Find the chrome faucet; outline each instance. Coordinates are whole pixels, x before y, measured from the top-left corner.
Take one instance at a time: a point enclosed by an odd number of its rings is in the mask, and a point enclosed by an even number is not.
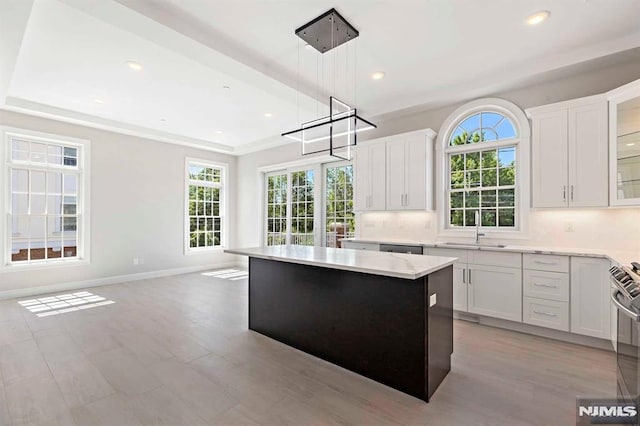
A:
[[[479,232],[480,224],[480,218],[479,211],[475,211],[475,219],[476,231],[476,235],[475,240],[476,244],[479,243],[479,237],[484,236],[485,236],[485,234]]]

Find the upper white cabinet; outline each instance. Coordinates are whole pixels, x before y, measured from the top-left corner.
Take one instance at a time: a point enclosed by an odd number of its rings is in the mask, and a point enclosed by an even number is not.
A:
[[[607,102],[605,95],[599,95],[530,109],[525,111],[532,121],[532,175],[533,207],[542,208],[573,207],[595,207],[608,205],[608,154],[607,131],[608,127]]]
[[[640,205],[640,79],[608,93],[610,122],[609,126],[610,200],[610,205]]]
[[[355,209],[360,211],[383,210],[424,210],[433,208],[433,144],[436,134],[432,130],[427,129],[364,142],[356,148],[355,160],[356,202]]]
[[[377,141],[373,143],[358,145],[356,149],[355,162],[355,210],[365,211],[380,210],[384,210],[386,205],[386,195],[385,191],[386,185],[386,167],[385,163],[386,155],[386,143],[383,141]]]
[[[423,210],[432,208],[428,200],[433,198],[430,184],[432,180],[429,174],[433,174],[433,160],[431,154],[433,147],[432,142],[434,135],[430,136],[423,131],[418,131],[395,136],[386,141],[387,191],[387,201],[386,206],[387,210]]]

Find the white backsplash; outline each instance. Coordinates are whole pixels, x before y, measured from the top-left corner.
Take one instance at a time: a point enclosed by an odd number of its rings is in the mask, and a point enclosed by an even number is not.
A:
[[[493,240],[499,243],[574,248],[595,248],[640,252],[640,208],[609,209],[574,209],[538,210],[530,212],[528,238],[515,240]],[[421,241],[434,241],[438,239],[436,214],[432,212],[369,212],[360,214],[358,218],[358,234],[359,238],[394,239],[401,239]]]

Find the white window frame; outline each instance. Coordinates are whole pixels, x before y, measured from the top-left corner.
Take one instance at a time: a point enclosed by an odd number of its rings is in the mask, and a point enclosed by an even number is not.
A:
[[[228,164],[199,158],[185,157],[184,170],[184,195],[183,204],[184,208],[183,213],[184,255],[190,255],[221,251],[228,247],[228,218],[229,220],[228,210],[227,189],[229,184],[228,179]],[[200,247],[194,248],[190,247],[190,226],[189,203],[189,189],[191,182],[189,175],[189,165],[195,165],[212,168],[221,169],[221,184],[211,182],[211,185],[204,185],[219,188],[220,190],[220,207],[221,231],[220,246]]]
[[[317,246],[316,242],[321,238],[321,232],[322,224],[317,222],[322,219],[319,215],[322,215],[322,203],[316,200],[321,200],[323,185],[321,181],[318,185],[318,177],[322,177],[322,171],[321,164],[313,164],[303,164],[299,166],[294,166],[283,169],[278,169],[264,173],[264,181],[262,187],[263,198],[262,205],[263,210],[262,233],[263,245],[267,245],[268,223],[268,212],[266,207],[267,201],[266,195],[268,190],[268,177],[285,174],[287,177],[287,199],[286,203],[287,207],[286,225],[287,231],[285,237],[286,244],[291,244],[291,219],[292,221],[291,211],[292,195],[291,174],[297,172],[313,170],[314,176],[314,242],[314,246]]]
[[[90,264],[90,222],[90,185],[91,179],[90,172],[91,144],[89,140],[11,127],[0,127],[1,140],[4,146],[0,150],[0,163],[3,169],[0,175],[0,188],[2,188],[4,205],[2,226],[0,226],[0,238],[2,238],[0,272],[14,272],[18,270],[34,270],[85,265]],[[24,139],[31,141],[74,147],[78,149],[78,168],[72,171],[78,175],[77,202],[77,214],[78,228],[76,236],[76,256],[72,258],[41,259],[28,261],[12,262],[11,257],[12,250],[11,243],[11,229],[12,225],[9,220],[11,210],[11,188],[9,188],[10,176],[13,163],[11,157],[11,142],[13,138]],[[39,168],[30,164],[24,164],[28,168]]]
[[[354,187],[353,195],[354,194],[353,202],[355,208],[355,165],[353,161],[342,160],[344,161],[335,161],[322,164],[322,207],[321,211],[322,217],[321,236],[322,242],[322,246],[326,246],[326,238],[327,232],[326,225],[327,221],[326,212],[326,192],[327,170],[328,168],[341,167],[351,165],[354,171],[354,180],[351,185]],[[358,216],[354,208],[354,218],[356,225],[358,222]],[[354,236],[356,235],[354,229]]]
[[[475,228],[462,227],[458,228],[450,227],[448,221],[450,176],[447,176],[449,168],[449,155],[515,146],[516,150],[516,198],[515,203],[516,213],[516,228],[479,227],[485,235],[482,239],[521,239],[528,238],[528,226],[530,210],[530,128],[528,120],[522,110],[511,102],[497,98],[487,98],[473,101],[463,105],[455,110],[444,122],[438,135],[436,146],[436,204],[438,227],[438,237],[470,238],[475,237]],[[480,112],[496,112],[510,119],[515,128],[517,136],[509,139],[483,142],[452,147],[449,144],[451,136],[459,124],[468,117]]]

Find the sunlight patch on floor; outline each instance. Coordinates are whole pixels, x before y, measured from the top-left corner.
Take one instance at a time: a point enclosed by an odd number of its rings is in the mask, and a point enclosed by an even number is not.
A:
[[[248,277],[248,271],[239,270],[235,269],[225,269],[223,270],[203,272],[202,275],[207,276],[219,278],[226,279],[234,281],[244,279]]]
[[[17,302],[25,308],[39,317],[43,317],[82,310],[107,305],[114,304],[115,302],[89,292],[79,292],[26,300]]]

